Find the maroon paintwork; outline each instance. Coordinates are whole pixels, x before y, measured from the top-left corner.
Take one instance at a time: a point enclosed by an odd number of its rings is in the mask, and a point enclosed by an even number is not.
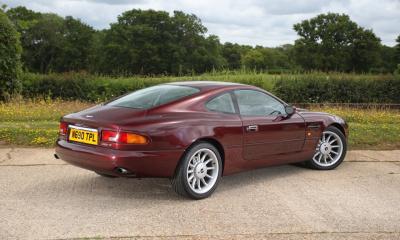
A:
[[[152,109],[144,110],[99,105],[80,112],[67,115],[61,119],[67,123],[101,130],[109,129],[134,132],[150,137],[150,143],[146,145],[132,145],[114,144],[113,148],[73,143],[61,138],[57,140],[56,154],[63,160],[77,166],[105,174],[117,176],[127,176],[116,171],[119,166],[134,173],[128,176],[143,177],[172,177],[177,166],[184,152],[194,143],[198,141],[207,141],[213,144],[220,150],[223,160],[223,175],[229,174],[255,168],[288,163],[299,162],[311,159],[315,151],[319,139],[323,130],[333,124],[342,131],[347,138],[348,132],[347,125],[341,118],[325,113],[311,112],[301,109],[297,109],[294,114],[286,118],[273,116],[264,117],[243,117],[238,114],[227,114],[209,111],[205,108],[205,103],[217,95],[237,89],[250,89],[267,92],[252,86],[228,83],[208,82],[181,82],[172,84],[190,86],[199,88],[200,92],[190,96]],[[247,132],[246,127],[250,125],[259,125],[258,132]],[[85,118],[89,114],[92,118]]]

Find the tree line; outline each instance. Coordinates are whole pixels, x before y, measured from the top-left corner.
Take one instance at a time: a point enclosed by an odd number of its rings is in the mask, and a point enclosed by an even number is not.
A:
[[[97,30],[80,20],[70,16],[62,17],[52,13],[39,13],[21,6],[13,8],[3,7],[1,21],[8,21],[12,23],[8,34],[16,34],[14,52],[21,55],[21,68],[25,71],[39,73],[82,71],[98,74],[115,75],[180,75],[204,73],[213,70],[227,70],[246,69],[260,71],[281,72],[302,71],[377,72],[394,72],[400,62],[400,34],[397,40],[397,45],[393,47],[385,46],[372,30],[362,28],[345,14],[330,13],[322,14],[294,25],[293,29],[297,32],[299,38],[292,44],[287,44],[277,47],[250,46],[227,42],[223,44],[216,35],[207,35],[207,29],[196,15],[175,11],[171,14],[163,11],[133,9],[122,13],[109,29]]]

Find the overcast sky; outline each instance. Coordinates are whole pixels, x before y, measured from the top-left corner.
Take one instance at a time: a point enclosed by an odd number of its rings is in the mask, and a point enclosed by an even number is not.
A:
[[[70,15],[80,19],[97,29],[108,28],[110,23],[116,21],[118,16],[123,12],[134,8],[162,10],[170,12],[174,10],[179,10],[197,15],[208,29],[208,34],[214,34],[220,37],[221,41],[252,45],[260,45],[272,47],[293,42],[297,37],[292,27],[294,23],[313,17],[320,13],[332,12],[349,14],[351,19],[367,29],[372,29],[384,44],[391,46],[395,45],[395,39],[400,33],[400,0],[265,0],[163,0],[29,0],[0,0],[0,3],[4,3],[10,7],[21,5],[33,10],[43,12],[52,12],[64,16]]]

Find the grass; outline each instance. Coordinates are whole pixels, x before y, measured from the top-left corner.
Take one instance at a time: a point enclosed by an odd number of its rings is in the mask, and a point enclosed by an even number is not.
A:
[[[6,103],[0,103],[0,143],[5,144],[28,146],[40,146],[49,147],[53,146],[58,133],[58,126],[60,117],[69,113],[79,111],[94,104],[75,101],[65,101],[57,100],[53,101],[37,100],[33,101],[14,101]]]
[[[379,109],[375,108],[363,109],[359,109],[339,107],[323,107],[321,108],[315,108],[311,110],[328,112],[340,116],[348,122],[349,126],[349,145],[351,149],[375,149],[379,150],[388,149],[400,149],[400,110]]]
[[[73,112],[75,112],[93,105],[93,103],[74,101],[48,100],[33,100],[27,101],[20,100],[7,103],[0,103],[0,143],[8,145],[31,146],[52,147],[57,137],[59,120],[61,116]],[[355,109],[343,107],[315,107],[312,110],[332,113],[342,117],[348,122],[350,130],[349,143],[351,149],[400,149],[400,110],[380,110],[375,108],[365,109]]]

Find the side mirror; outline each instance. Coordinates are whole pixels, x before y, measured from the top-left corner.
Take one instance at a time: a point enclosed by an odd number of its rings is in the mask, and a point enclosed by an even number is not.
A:
[[[288,105],[286,106],[285,107],[285,111],[288,116],[290,116],[294,114],[296,110],[296,108],[292,106]]]

